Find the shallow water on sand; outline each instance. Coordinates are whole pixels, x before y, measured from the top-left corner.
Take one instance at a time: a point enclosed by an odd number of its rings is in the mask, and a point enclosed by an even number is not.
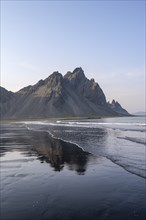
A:
[[[12,219],[19,220],[23,219],[28,220],[36,219],[41,220],[54,220],[89,219],[93,220],[102,219],[114,220],[121,219],[145,219],[146,214],[145,209],[145,179],[139,176],[131,174],[108,159],[101,154],[91,154],[85,150],[85,146],[89,147],[88,138],[94,134],[86,132],[87,138],[83,138],[81,133],[77,132],[74,136],[74,141],[81,137],[80,141],[86,143],[83,150],[79,147],[71,143],[65,142],[59,139],[54,139],[48,132],[44,131],[47,128],[29,124],[29,130],[25,127],[23,123],[17,124],[1,124],[1,141],[0,145],[1,167],[1,210],[0,215],[2,219],[8,220]],[[99,141],[104,141],[101,130],[95,132]],[[51,127],[49,132],[53,131],[59,134],[58,130]],[[73,134],[69,128],[67,132]],[[62,134],[66,133],[62,128]]]
[[[132,173],[140,176],[146,179],[146,163],[145,159],[146,153],[146,117],[121,117],[119,118],[93,119],[94,120],[73,120],[51,121],[47,121],[25,122],[25,125],[30,129],[37,130],[41,130],[48,131],[53,137],[60,138],[67,141],[72,142],[76,144],[86,151],[98,156],[100,155],[109,159],[113,162],[121,166],[128,171]]]

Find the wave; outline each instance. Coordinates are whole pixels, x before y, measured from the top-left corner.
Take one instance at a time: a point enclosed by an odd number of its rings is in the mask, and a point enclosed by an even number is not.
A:
[[[146,179],[146,169],[143,169],[135,166],[131,166],[128,164],[122,163],[124,162],[119,160],[119,159],[107,156],[106,157],[106,158],[113,162],[115,164],[121,167],[125,170],[130,173]]]
[[[33,124],[48,125],[62,125],[60,126],[65,125],[119,125],[126,126],[124,125],[129,126],[146,126],[146,123],[133,123],[125,122],[127,123],[123,122],[93,122],[89,121],[91,122],[87,122],[71,121],[51,121],[53,122],[49,121],[42,121],[44,122],[40,121],[22,121],[21,123],[26,124]],[[14,122],[16,123],[20,123],[21,122]]]
[[[120,139],[128,140],[133,142],[146,145],[146,140],[144,137],[143,139],[141,138],[142,139],[131,137],[126,137],[128,136],[124,137],[117,137]]]
[[[100,156],[104,157],[108,159],[119,166],[120,166],[127,171],[138,176],[143,177],[141,178],[146,178],[145,171],[141,167],[133,166],[135,165],[128,162],[124,161],[117,156],[118,157],[114,157],[111,155],[107,155],[105,151],[105,153],[102,153],[98,152],[98,155],[93,153],[86,149],[86,150],[81,146],[78,143],[70,141],[60,138],[56,137],[55,135],[51,133],[52,132],[45,129],[47,128],[43,129],[38,127],[30,127],[29,124],[37,124],[35,123],[31,123],[27,124],[25,123],[26,128],[33,131],[46,132],[52,137],[52,138],[61,140],[67,143],[69,143],[74,144],[85,152],[85,151],[95,156]],[[139,139],[134,138],[130,137],[117,137],[120,139],[124,139],[136,142],[136,143],[140,142],[141,143]],[[44,126],[44,123],[41,123],[41,125],[43,124]],[[36,123],[39,124],[40,126],[40,123]],[[144,143],[141,144],[145,144],[145,141]],[[46,126],[46,123],[45,124]],[[48,126],[48,123],[47,124]]]
[[[70,121],[50,121],[46,120],[48,121],[26,121],[22,122],[23,124],[32,125],[40,125],[49,126],[64,127],[81,128],[101,128],[117,130],[116,129],[123,131],[132,131],[145,132],[146,130],[146,124],[144,123],[129,123],[107,122],[88,122]]]
[[[86,151],[79,145],[77,143],[65,140],[66,139],[59,138],[54,135],[49,131],[44,130],[40,129],[42,130],[38,129],[36,129],[28,127],[28,125],[25,125],[27,129],[33,131],[46,132],[54,139],[60,140],[64,142],[76,145],[77,147],[81,149],[85,152],[87,152],[87,151]],[[92,153],[88,151],[88,152],[88,153],[92,154]]]
[[[113,122],[84,122],[70,121],[66,122],[62,121],[56,121],[56,123],[54,123],[55,126],[57,122],[57,124],[65,125],[69,124],[70,125],[119,125],[126,126],[124,125],[128,126],[126,125],[130,126],[132,125],[133,126],[146,126],[146,123],[132,123],[126,122],[128,123]]]
[[[144,129],[140,128],[135,129],[137,128],[111,128],[114,130],[118,130],[116,129],[123,131],[128,131],[141,132],[146,132],[146,129],[142,128]]]

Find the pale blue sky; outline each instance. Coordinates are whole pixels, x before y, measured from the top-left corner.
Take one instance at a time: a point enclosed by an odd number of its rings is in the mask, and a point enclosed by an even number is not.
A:
[[[12,91],[16,91],[25,86],[36,83],[39,80],[48,77],[52,72],[57,70],[64,75],[69,70],[71,71],[80,65],[84,69],[85,73],[88,78],[95,78],[103,90],[108,100],[116,99],[130,112],[144,110],[145,106],[145,1],[65,1],[14,1],[1,1],[1,85],[7,89]]]

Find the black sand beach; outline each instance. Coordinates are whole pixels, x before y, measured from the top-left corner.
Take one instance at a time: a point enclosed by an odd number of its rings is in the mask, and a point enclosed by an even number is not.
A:
[[[144,220],[146,216],[145,206],[146,208],[146,192],[145,179],[130,173],[125,170],[104,157],[96,156],[84,151],[76,145],[53,138],[47,132],[41,131],[35,131],[27,130],[22,124],[1,124],[1,141],[0,146],[1,168],[0,172],[1,178],[0,216],[2,220],[75,220],[95,220],[100,219],[117,220]]]

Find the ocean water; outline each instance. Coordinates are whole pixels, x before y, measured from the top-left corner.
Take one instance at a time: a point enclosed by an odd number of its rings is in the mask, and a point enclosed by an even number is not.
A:
[[[126,170],[136,175],[146,178],[146,117],[116,117],[115,118],[111,118],[84,120],[72,120],[42,121],[36,121],[32,122],[30,121],[24,122],[25,126],[29,129],[36,130],[43,130],[49,132],[53,137],[57,138],[76,144],[84,150],[93,154],[93,155],[106,157]]]
[[[5,220],[85,220],[124,220],[145,220],[146,216],[146,163],[145,159],[146,153],[146,134],[145,127],[146,125],[144,117],[124,117],[120,118],[111,118],[88,120],[52,120],[9,122],[0,124],[1,137],[0,142],[0,204],[0,219]]]

